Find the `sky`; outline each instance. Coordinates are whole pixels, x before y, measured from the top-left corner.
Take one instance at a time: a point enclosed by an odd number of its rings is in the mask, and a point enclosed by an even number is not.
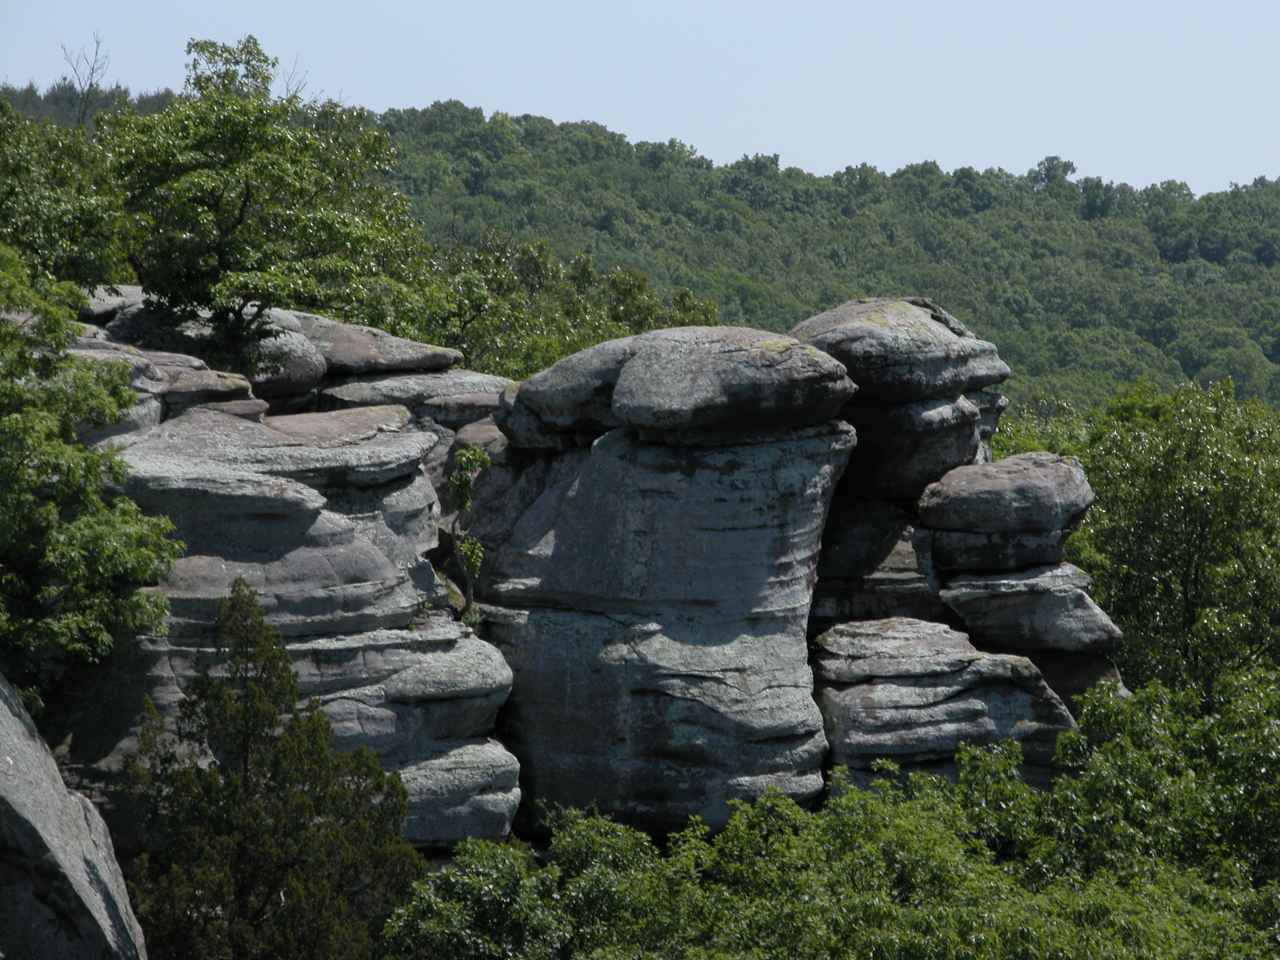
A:
[[[965,165],[1024,173],[1047,155],[1073,160],[1079,174],[1136,185],[1181,179],[1198,194],[1280,174],[1280,128],[1275,109],[1280,3],[1128,0],[1060,2],[985,0],[848,2],[556,0],[296,2],[292,0],[115,0],[0,0],[0,82],[45,85],[67,72],[62,50],[89,47],[96,31],[111,59],[107,77],[137,92],[182,84],[187,39],[208,38],[230,43],[251,32],[283,66],[306,74],[309,91],[380,111],[454,99],[485,110],[598,122],[637,141],[682,140],[719,164],[757,153],[779,154],[781,163],[824,175],[865,161],[889,173],[906,164],[932,159],[948,170]]]

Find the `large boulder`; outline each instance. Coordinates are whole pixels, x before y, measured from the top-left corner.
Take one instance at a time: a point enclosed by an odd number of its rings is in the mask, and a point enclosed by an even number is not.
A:
[[[1058,531],[1075,527],[1095,499],[1078,459],[1042,452],[1034,452],[1013,456],[991,463],[957,467],[927,488],[919,500],[918,513],[920,525],[937,530],[968,531],[1003,533]]]
[[[1042,767],[1050,764],[1058,734],[1075,726],[1070,714],[1031,661],[1023,657],[978,652],[964,634],[942,624],[902,618],[840,624],[817,637],[814,648],[815,696],[822,713],[833,764],[846,765],[855,775],[866,774],[876,759],[892,759],[906,769],[926,769],[945,773],[953,771],[955,753],[962,744],[983,745],[1007,739],[1021,743],[1027,763]]]
[[[340,322],[309,313],[297,312],[292,315],[297,320],[299,332],[316,347],[325,362],[329,375],[360,375],[396,372],[433,372],[446,370],[462,359],[459,351],[397,337],[376,328]]]
[[[66,789],[53,757],[9,683],[0,676],[0,957],[36,960],[146,960],[144,937],[131,907],[110,834],[98,811],[84,796]]]
[[[854,299],[799,323],[790,333],[794,338],[813,345],[840,361],[859,388],[856,404],[900,404],[938,398],[949,399],[1005,380],[1010,369],[998,356],[994,344],[978,339],[955,318],[924,298],[890,299]]]
[[[589,439],[621,425],[661,435],[752,432],[819,424],[834,417],[856,390],[842,367],[820,352],[789,337],[744,328],[726,327],[691,327],[663,330],[599,344],[564,359],[524,382],[500,410],[497,422],[517,446],[555,446],[535,439],[540,432]]]
[[[940,592],[941,599],[958,615],[978,646],[984,649],[1015,651],[1106,654],[1121,638],[1120,630],[1087,594],[1090,578],[1076,566],[1064,563],[1008,573],[958,575],[948,580]]]

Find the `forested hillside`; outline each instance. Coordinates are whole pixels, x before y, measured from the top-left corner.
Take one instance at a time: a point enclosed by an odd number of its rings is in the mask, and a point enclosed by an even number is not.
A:
[[[1075,175],[1073,163],[1051,156],[1024,174],[968,168],[947,172],[929,160],[887,174],[863,163],[825,177],[781,166],[777,155],[758,155],[719,167],[682,142],[636,143],[595,123],[555,123],[543,117],[484,113],[455,100],[368,116],[390,134],[399,154],[391,179],[410,199],[431,243],[455,262],[448,272],[455,274],[487,237],[490,264],[513,276],[487,277],[485,285],[507,314],[547,298],[546,288],[530,287],[515,260],[569,261],[586,254],[597,269],[620,267],[647,278],[658,298],[668,301],[685,289],[717,305],[720,322],[780,330],[851,296],[915,293],[935,298],[996,344],[1016,372],[1007,389],[1016,399],[1052,398],[1092,407],[1141,377],[1166,388],[1189,378],[1205,383],[1231,376],[1239,397],[1280,401],[1280,182],[1260,177],[1251,184],[1197,197],[1180,181],[1140,188]],[[81,107],[74,84],[66,80],[45,89],[0,87],[0,93],[23,115],[74,125]],[[88,114],[127,100],[142,114],[162,108],[174,95],[168,91],[133,96],[119,87],[99,92]],[[526,245],[546,245],[552,259]]]
[[[781,330],[850,296],[913,293],[931,296],[996,343],[1016,373],[1010,392],[1061,397],[1092,404],[1140,376],[1166,386],[1186,377],[1207,381],[1231,375],[1241,396],[1280,400],[1276,362],[1280,357],[1280,182],[1260,178],[1250,185],[1197,198],[1180,182],[1139,189],[1074,175],[1073,164],[1052,156],[1024,175],[962,168],[950,173],[927,161],[887,174],[864,164],[824,177],[780,166],[777,156],[756,156],[718,167],[683,143],[635,143],[594,123],[557,124],[537,116],[490,115],[451,100],[425,109],[391,110],[380,118],[401,151],[396,179],[432,238],[471,241],[494,228],[522,239],[541,239],[562,256],[585,250],[600,263],[642,270],[660,291],[681,286],[718,303],[721,321]]]

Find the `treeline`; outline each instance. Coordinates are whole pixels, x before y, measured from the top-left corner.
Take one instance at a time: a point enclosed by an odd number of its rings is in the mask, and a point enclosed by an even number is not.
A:
[[[916,163],[889,174],[862,163],[825,177],[781,166],[777,155],[756,155],[719,167],[682,142],[637,143],[594,123],[556,123],[537,116],[507,116],[447,100],[423,109],[392,110],[367,118],[389,134],[399,153],[389,181],[407,196],[430,241],[441,251],[509,240],[542,245],[562,264],[586,255],[600,272],[619,267],[646,278],[661,301],[685,289],[715,305],[720,321],[780,330],[852,296],[918,293],[937,299],[996,344],[1016,372],[1008,391],[1017,399],[1053,397],[1092,407],[1141,377],[1165,388],[1190,379],[1204,384],[1231,377],[1239,397],[1280,401],[1280,182],[1260,177],[1251,184],[1197,198],[1184,183],[1171,181],[1142,189],[1075,174],[1074,164],[1053,156],[1021,175],[997,169],[943,171],[935,162]],[[0,94],[26,115],[73,122],[75,85],[65,80],[47,89],[0,87]],[[172,93],[165,91],[132,98],[139,112],[161,106]]]
[[[469,241],[495,226],[518,238],[539,237],[556,252],[587,251],[598,261],[643,271],[660,290],[682,285],[718,304],[721,321],[781,330],[850,296],[914,293],[931,296],[996,343],[1015,371],[1014,396],[1054,396],[1092,405],[1141,376],[1165,387],[1187,378],[1205,382],[1231,376],[1240,396],[1280,401],[1280,268],[1280,182],[1266,180],[1197,198],[1183,183],[1168,182],[1142,189],[1075,175],[1071,162],[1050,156],[1025,174],[963,168],[947,173],[934,162],[915,163],[889,175],[863,163],[824,177],[781,166],[777,155],[759,155],[718,167],[683,142],[633,143],[595,123],[554,123],[542,117],[492,114],[449,100],[424,109],[390,110],[380,118],[400,151],[395,177],[431,236]]]

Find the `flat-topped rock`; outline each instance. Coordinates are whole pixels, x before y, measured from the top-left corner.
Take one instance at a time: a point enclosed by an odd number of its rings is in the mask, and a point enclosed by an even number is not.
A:
[[[170,459],[190,464],[207,463],[296,480],[314,487],[376,486],[419,472],[423,454],[435,443],[435,435],[406,429],[412,418],[403,407],[386,406],[362,408],[319,414],[301,414],[265,418],[261,423],[198,406],[157,426],[123,438],[129,452],[126,458]]]
[[[324,410],[398,403],[417,412],[422,405],[435,404],[459,395],[475,395],[494,396],[489,413],[497,406],[496,396],[513,384],[507,378],[456,368],[434,373],[414,373],[365,377],[325,386],[320,392],[319,403]],[[440,420],[443,425],[455,428],[451,423]],[[429,411],[425,415],[436,419]]]
[[[854,299],[799,323],[790,333],[795,339],[814,345],[841,362],[860,389],[854,403],[905,403],[934,398],[954,399],[957,395],[1003,381],[1011,373],[991,343],[978,339],[948,313],[923,298],[893,299]]]
[[[353,375],[412,371],[429,372],[446,370],[463,358],[459,351],[397,337],[376,328],[339,322],[309,313],[294,312],[300,331],[319,351],[331,375]]]
[[[1088,575],[1071,564],[1064,563],[1016,572],[979,575],[959,575],[948,580],[940,592],[941,599],[959,616],[973,640],[981,649],[1105,653],[1121,638],[1121,631],[1085,592],[1090,582]]]
[[[620,426],[659,432],[751,432],[821,423],[834,417],[857,389],[840,366],[821,352],[785,336],[736,327],[689,327],[658,331],[599,344],[564,359],[524,382],[512,400],[505,401],[496,421],[517,446],[552,446],[525,436],[539,432],[519,421],[531,417],[548,432],[592,436]]]
[[[1051,761],[1057,734],[1075,727],[1070,714],[1031,661],[1023,657],[978,652],[965,635],[942,624],[900,618],[837,625],[814,640],[815,693],[831,748],[831,762],[866,771],[876,759],[889,758],[909,768],[924,767],[949,772],[960,744],[988,744],[1009,738],[1022,744],[1026,761],[1040,766]]]
[[[919,524],[936,530],[967,531],[1002,533],[1060,531],[1075,527],[1094,500],[1094,495],[1078,459],[1042,452],[1012,456],[995,462],[957,467],[926,488],[918,503]]]

